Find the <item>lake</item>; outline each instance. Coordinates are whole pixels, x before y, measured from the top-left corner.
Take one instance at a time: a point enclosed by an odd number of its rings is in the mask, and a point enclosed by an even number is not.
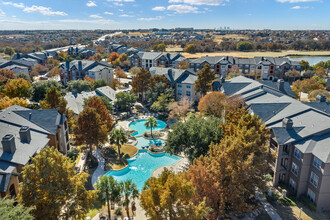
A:
[[[299,61],[303,60],[308,61],[311,66],[316,64],[320,62],[321,61],[325,61],[323,62],[330,60],[330,56],[289,56],[286,58],[290,58],[288,59],[295,61]]]

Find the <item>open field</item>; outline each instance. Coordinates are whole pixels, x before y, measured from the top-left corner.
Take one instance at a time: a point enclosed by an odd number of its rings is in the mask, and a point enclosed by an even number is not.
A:
[[[229,39],[242,40],[246,40],[249,38],[245,35],[237,35],[233,34],[231,35],[214,35],[214,42],[215,42],[219,44],[224,40],[222,39]]]
[[[299,51],[290,50],[286,51],[274,52],[269,51],[263,52],[242,52],[238,51],[222,52],[201,53],[190,54],[188,53],[183,53],[181,54],[187,58],[199,58],[206,55],[211,56],[229,56],[245,58],[252,58],[256,56],[273,57],[282,57],[291,55],[292,56],[330,56],[330,51]]]
[[[166,48],[166,52],[182,52],[185,50],[179,46],[174,45],[170,45]]]

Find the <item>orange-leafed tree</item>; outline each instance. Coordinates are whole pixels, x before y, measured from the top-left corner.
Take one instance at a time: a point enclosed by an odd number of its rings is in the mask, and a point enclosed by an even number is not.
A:
[[[18,105],[23,107],[27,107],[28,105],[28,104],[27,100],[20,98],[16,97],[14,98],[10,98],[7,96],[3,96],[5,97],[0,97],[0,110],[7,108],[13,105]]]
[[[109,112],[101,99],[97,96],[93,96],[86,101],[86,103],[85,107],[92,108],[96,110],[100,117],[103,124],[104,122],[105,126],[106,124],[107,132],[109,132],[112,130],[113,126],[113,121],[111,116]]]
[[[264,177],[270,169],[268,165],[272,158],[269,152],[267,145],[269,138],[268,131],[265,126],[257,116],[249,114],[245,108],[241,108],[227,114],[226,119],[227,124],[223,126],[224,133],[223,138],[219,144],[211,144],[208,155],[195,160],[188,173],[190,180],[197,189],[197,200],[200,201],[206,197],[206,202],[212,211],[208,217],[211,219],[217,219],[221,217],[225,217],[230,212],[245,212],[253,210],[257,207],[250,202],[254,196],[256,188],[262,190],[266,188],[266,181]]]
[[[16,79],[14,79],[7,82],[3,90],[4,94],[9,97],[12,98],[18,97],[19,98],[25,98],[30,96],[29,90],[32,86],[31,85],[27,80],[20,78]]]
[[[117,59],[118,57],[119,59],[119,54],[116,52],[112,52],[109,57],[107,61],[111,63]]]
[[[58,109],[61,113],[65,113],[67,104],[67,101],[61,96],[61,92],[56,89],[56,87],[50,87],[47,91],[44,100],[40,101],[40,105],[42,109]]]
[[[228,99],[226,95],[220,92],[211,92],[213,93],[209,93],[202,98],[201,98],[198,106],[198,110],[202,113],[208,116],[214,116],[220,118],[224,116],[225,112],[225,108],[227,104],[227,99]]]
[[[14,79],[16,78],[14,72],[12,70],[6,69],[0,69],[0,85],[6,84],[9,81],[7,80]]]
[[[214,80],[215,76],[214,70],[213,72],[209,64],[205,64],[203,68],[197,73],[197,79],[195,83],[195,89],[196,91],[201,93],[203,96],[207,94],[206,93],[212,89],[212,81]]]
[[[135,76],[131,84],[132,84],[132,92],[136,94],[141,94],[142,96],[142,100],[144,100],[144,96],[145,92],[149,89],[150,80],[151,76],[149,71],[144,68],[141,68],[140,72]]]

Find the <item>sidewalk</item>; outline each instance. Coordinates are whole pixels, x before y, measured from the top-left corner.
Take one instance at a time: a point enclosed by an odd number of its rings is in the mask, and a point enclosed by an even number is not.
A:
[[[100,149],[96,149],[93,151],[93,155],[98,161],[98,166],[96,170],[94,172],[92,176],[92,185],[94,185],[100,176],[104,175],[106,172],[105,170],[104,172],[105,160],[100,154]]]
[[[256,197],[260,202],[269,216],[272,220],[282,220],[282,219],[273,207],[266,199],[262,193],[258,191],[256,191]]]

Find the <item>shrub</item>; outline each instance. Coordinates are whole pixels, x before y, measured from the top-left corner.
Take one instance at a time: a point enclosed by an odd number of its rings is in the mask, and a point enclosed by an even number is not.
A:
[[[121,208],[117,208],[115,211],[115,213],[117,216],[121,216],[122,214],[122,209]]]
[[[305,204],[310,210],[315,212],[317,209],[313,202],[308,199],[306,195],[301,195],[303,196],[299,196],[301,197],[299,198],[301,202]]]
[[[79,154],[79,150],[76,148],[70,148],[69,152],[68,150],[67,156],[71,159],[73,160],[71,161],[75,161],[77,158]]]
[[[268,174],[267,174],[263,177],[265,177],[266,181],[272,181],[273,179],[272,175]]]

